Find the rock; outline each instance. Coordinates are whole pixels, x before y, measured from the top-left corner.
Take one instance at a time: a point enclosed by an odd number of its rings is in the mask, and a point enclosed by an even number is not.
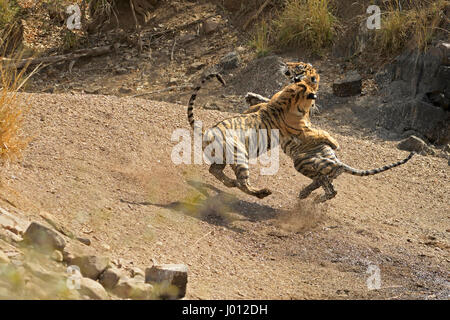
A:
[[[235,94],[244,96],[247,92],[254,92],[263,96],[270,98],[288,83],[289,79],[285,75],[286,66],[281,58],[277,56],[268,56],[254,60],[248,63],[247,67],[238,70],[236,75],[228,81],[229,91],[231,91]]]
[[[262,103],[266,103],[270,100],[267,98],[262,96],[255,93],[249,92],[245,95],[245,100],[249,107],[250,106],[256,105]]]
[[[109,258],[107,257],[88,255],[83,256],[77,256],[71,259],[70,263],[79,267],[81,272],[83,276],[95,280],[97,280],[102,272],[108,267],[109,263]]]
[[[131,277],[134,278],[138,276],[139,276],[145,277],[145,274],[143,270],[137,267],[133,267],[132,269],[131,267]]]
[[[81,295],[85,295],[92,299],[99,300],[106,300],[110,299],[105,289],[101,284],[96,281],[92,280],[92,279],[84,277],[80,279],[80,289],[78,289],[78,290]]]
[[[126,68],[119,67],[115,69],[114,72],[117,75],[122,75],[128,73],[128,72]]]
[[[32,245],[46,251],[52,252],[54,250],[58,250],[62,251],[66,244],[64,238],[55,231],[43,225],[36,222],[32,222],[25,232],[23,238],[24,242],[28,244]]]
[[[86,88],[82,90],[87,94],[98,94],[100,92],[100,88]]]
[[[177,85],[179,81],[179,80],[180,79],[176,78],[173,77],[169,79],[168,85],[173,86],[173,85]]]
[[[71,252],[65,249],[68,249],[66,248],[65,248],[62,253],[63,253],[63,261],[67,263],[67,264],[71,264],[72,259],[76,258],[75,257],[75,255]]]
[[[202,23],[202,34],[204,34],[206,35],[214,33],[218,28],[220,24],[216,21],[212,19],[208,19]]]
[[[147,283],[151,283],[156,286],[158,296],[163,299],[167,299],[181,298],[185,296],[186,292],[187,281],[188,275],[188,267],[183,264],[164,264],[162,265],[155,265],[150,268],[147,268],[145,272],[145,280]]]
[[[353,96],[361,94],[362,88],[362,81],[361,77],[357,71],[351,71],[345,75],[344,79],[337,81],[333,83],[333,92],[336,96],[343,97]]]
[[[109,267],[111,268],[108,268],[100,275],[99,280],[103,287],[109,290],[113,289],[119,281],[122,276],[123,278],[123,272],[120,270],[114,267]]]
[[[239,67],[240,62],[240,58],[239,54],[235,51],[231,52],[222,57],[219,64],[219,67],[224,70],[230,70]]]
[[[64,259],[63,254],[62,252],[58,250],[54,250],[51,256],[52,259],[57,262],[63,262]]]
[[[399,143],[397,147],[401,150],[402,150],[419,153],[424,154],[429,154],[430,152],[429,148],[425,142],[421,139],[415,136],[410,136],[404,140]]]
[[[441,50],[442,54],[442,64],[447,66],[450,65],[450,43],[440,42],[437,46],[437,48]]]
[[[443,148],[442,151],[447,152],[445,153],[450,153],[450,144],[446,144]]]
[[[10,260],[8,256],[1,250],[0,251],[0,264],[6,264],[10,263]]]
[[[91,240],[87,238],[77,237],[76,239],[80,242],[88,246],[91,245]]]
[[[450,142],[450,113],[442,109],[431,104],[418,99],[406,99],[398,100],[379,106],[377,111],[378,123],[385,128],[389,130],[394,130],[399,133],[402,133],[406,130],[413,130],[421,134],[432,143],[439,145],[444,145]]]
[[[182,44],[186,44],[192,41],[196,38],[196,35],[194,34],[183,34],[177,38],[177,41]]]
[[[45,268],[43,264],[35,262],[28,261],[23,264],[24,268],[30,272],[35,276],[47,282],[54,281],[59,278],[63,279],[62,278],[66,275]]]
[[[132,89],[131,88],[123,87],[123,86],[119,88],[119,93],[124,94],[128,94],[132,92]]]
[[[123,299],[144,300],[154,299],[153,290],[153,285],[139,281],[125,277],[126,278],[121,278],[117,284],[112,291],[112,293]]]
[[[190,74],[194,73],[199,70],[206,66],[206,64],[201,62],[193,62],[189,67],[187,71],[188,74]]]

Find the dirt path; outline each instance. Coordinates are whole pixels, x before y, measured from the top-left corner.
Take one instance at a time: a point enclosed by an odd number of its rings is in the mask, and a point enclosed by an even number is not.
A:
[[[315,206],[309,201],[297,202],[298,191],[309,181],[294,170],[289,159],[282,155],[278,174],[274,176],[259,176],[259,166],[252,168],[253,181],[258,187],[268,186],[274,191],[273,195],[263,200],[252,199],[239,191],[225,188],[210,176],[205,165],[174,165],[170,158],[172,149],[171,134],[175,128],[187,128],[185,106],[136,99],[89,95],[23,94],[31,108],[27,116],[25,132],[34,137],[21,162],[4,170],[0,196],[34,215],[46,209],[76,232],[90,237],[94,248],[124,260],[124,264],[145,267],[155,262],[187,264],[190,268],[187,299],[295,299],[326,298],[449,299],[450,244],[449,167],[445,159],[417,156],[406,165],[376,176],[363,178],[343,175],[335,182],[338,196],[327,204]],[[316,119],[316,125],[331,132],[341,143],[340,158],[356,168],[370,168],[401,159],[406,153],[395,148],[394,143],[365,138],[356,128],[332,126],[329,118]],[[381,269],[381,290],[368,291],[366,283],[370,263]],[[197,110],[196,117],[211,125],[228,114],[213,111]]]

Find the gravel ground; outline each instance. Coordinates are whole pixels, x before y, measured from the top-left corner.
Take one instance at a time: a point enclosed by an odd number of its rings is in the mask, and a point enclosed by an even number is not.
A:
[[[315,205],[309,200],[297,201],[298,191],[310,181],[296,172],[288,158],[281,154],[279,173],[273,176],[259,176],[259,165],[251,169],[253,183],[259,187],[270,187],[274,194],[262,200],[252,198],[235,189],[227,189],[208,174],[207,165],[174,165],[170,158],[172,147],[171,134],[177,128],[187,128],[186,106],[138,99],[76,94],[22,94],[30,107],[27,115],[25,132],[33,138],[21,161],[4,169],[0,196],[36,217],[42,209],[50,212],[77,233],[90,237],[94,248],[142,269],[155,263],[186,263],[190,268],[187,298],[196,299],[418,299],[448,299],[450,291],[449,285],[450,247],[449,167],[446,160],[432,157],[416,156],[405,165],[372,177],[341,176],[334,182],[339,195],[326,204]],[[396,149],[394,141],[385,141],[349,124],[339,126],[339,114],[326,114],[315,120],[315,124],[333,134],[341,144],[340,158],[348,164],[361,169],[376,167],[404,158],[407,153]],[[381,286],[380,290],[367,290],[368,265],[375,265],[380,268]],[[196,118],[210,125],[230,115],[215,111],[195,110]]]

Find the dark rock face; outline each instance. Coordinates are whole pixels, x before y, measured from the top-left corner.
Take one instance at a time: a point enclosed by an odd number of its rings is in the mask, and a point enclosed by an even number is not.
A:
[[[416,131],[423,135],[432,143],[438,145],[444,145],[450,142],[450,66],[448,66],[448,59],[450,52],[450,44],[441,43],[425,52],[409,51],[397,57],[394,63],[375,77],[377,81],[388,98],[390,102],[385,105],[380,106],[380,124],[387,129],[394,129],[399,132],[410,130]]]
[[[433,105],[417,99],[411,99],[407,101],[395,101],[379,107],[380,120],[384,127],[390,130],[394,130],[400,133],[409,130],[413,130],[418,132],[425,136],[429,141],[439,145],[447,144],[450,140],[450,113],[440,108]]]

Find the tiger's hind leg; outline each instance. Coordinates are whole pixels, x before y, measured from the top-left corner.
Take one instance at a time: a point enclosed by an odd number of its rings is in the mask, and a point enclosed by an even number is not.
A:
[[[334,188],[332,181],[333,180],[328,177],[324,176],[320,178],[320,183],[325,192],[326,193],[316,198],[315,202],[324,202],[333,198],[336,196],[337,192]]]
[[[301,199],[304,199],[308,197],[314,190],[318,189],[321,185],[319,181],[317,180],[313,180],[313,182],[300,191],[299,196],[297,196]]]
[[[213,175],[227,187],[231,188],[237,186],[237,181],[232,179],[225,175],[223,171],[226,165],[227,164],[211,164],[210,169],[209,167],[209,172]]]
[[[260,189],[256,189],[250,185],[249,180],[249,169],[247,164],[239,164],[235,165],[230,165],[234,171],[236,175],[237,181],[237,187],[242,191],[250,195],[255,196],[261,199],[266,197],[272,194],[272,191],[266,188]]]

